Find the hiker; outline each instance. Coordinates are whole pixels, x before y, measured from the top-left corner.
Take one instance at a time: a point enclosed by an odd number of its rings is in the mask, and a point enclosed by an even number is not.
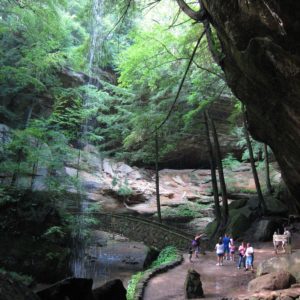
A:
[[[282,243],[282,247],[285,252],[286,250],[286,248],[285,247],[287,243],[288,245],[291,244],[291,233],[286,226],[284,229],[284,231],[283,235],[286,235],[287,237],[287,242],[283,241]]]
[[[201,238],[204,234],[205,233],[196,235],[193,241],[194,241],[194,246],[193,244],[195,251],[195,257],[198,258],[199,258],[198,254],[200,254],[200,246]]]
[[[218,260],[217,264],[215,265],[219,266],[223,266],[224,249],[224,245],[222,237],[220,237],[218,242],[215,247],[216,252]]]
[[[230,252],[230,260],[234,261],[235,259],[234,255],[235,253],[235,247],[236,249],[233,238],[230,238],[229,248]]]
[[[189,261],[192,262],[193,246],[190,246],[189,249]]]
[[[244,257],[246,249],[246,245],[245,242],[242,241],[242,242],[238,249],[238,256],[239,254],[238,264],[237,268],[240,269],[243,264],[243,268],[245,268],[245,257]]]
[[[226,259],[229,260],[230,258],[230,252],[229,247],[230,239],[228,235],[229,234],[225,234],[224,239],[223,237],[224,250],[224,254]]]
[[[247,243],[247,246],[244,257],[245,255],[246,262],[245,271],[246,271],[250,268],[253,272],[253,266],[254,254],[254,250],[250,243]]]

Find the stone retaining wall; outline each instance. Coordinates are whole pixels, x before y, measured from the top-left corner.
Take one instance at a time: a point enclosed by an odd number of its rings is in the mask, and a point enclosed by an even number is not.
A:
[[[144,243],[149,246],[152,246],[160,250],[168,246],[173,245],[178,249],[186,251],[189,247],[193,238],[191,234],[180,232],[175,229],[169,227],[160,223],[150,221],[139,218],[131,217],[122,215],[98,213],[95,216],[99,222],[98,228],[105,231],[118,233],[123,235],[133,240]]]

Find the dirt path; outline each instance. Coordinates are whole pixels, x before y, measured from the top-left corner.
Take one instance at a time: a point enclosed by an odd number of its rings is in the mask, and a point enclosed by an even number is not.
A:
[[[240,297],[247,292],[247,285],[250,280],[255,277],[255,274],[248,271],[240,270],[236,267],[236,262],[228,261],[224,261],[224,266],[216,266],[216,254],[208,251],[206,255],[201,255],[199,259],[193,259],[192,264],[188,260],[188,255],[184,255],[184,262],[179,266],[165,273],[152,278],[146,288],[143,300],[181,300],[185,299],[183,286],[186,275],[189,268],[193,268],[201,275],[201,279],[205,296],[205,299],[221,299],[224,297]],[[259,262],[274,256],[273,248],[271,243],[263,243],[259,246],[254,244],[255,250],[255,256],[254,267],[257,266]]]

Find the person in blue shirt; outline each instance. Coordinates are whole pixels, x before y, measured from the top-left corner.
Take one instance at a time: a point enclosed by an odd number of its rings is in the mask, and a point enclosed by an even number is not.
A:
[[[230,260],[230,251],[229,246],[230,242],[230,238],[227,233],[226,235],[225,233],[224,239],[223,237],[224,251],[224,258],[228,260]]]

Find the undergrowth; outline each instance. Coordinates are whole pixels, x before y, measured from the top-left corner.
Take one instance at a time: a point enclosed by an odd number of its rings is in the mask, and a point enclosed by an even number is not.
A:
[[[174,261],[178,258],[178,251],[175,247],[171,246],[168,246],[161,251],[158,257],[151,265],[147,270],[147,271],[156,269],[156,268]],[[137,272],[139,273],[133,275],[130,280],[127,289],[127,294],[126,296],[127,300],[132,300],[136,299],[134,297],[136,292],[136,288],[139,282],[145,273],[145,271],[141,271],[143,272]]]

